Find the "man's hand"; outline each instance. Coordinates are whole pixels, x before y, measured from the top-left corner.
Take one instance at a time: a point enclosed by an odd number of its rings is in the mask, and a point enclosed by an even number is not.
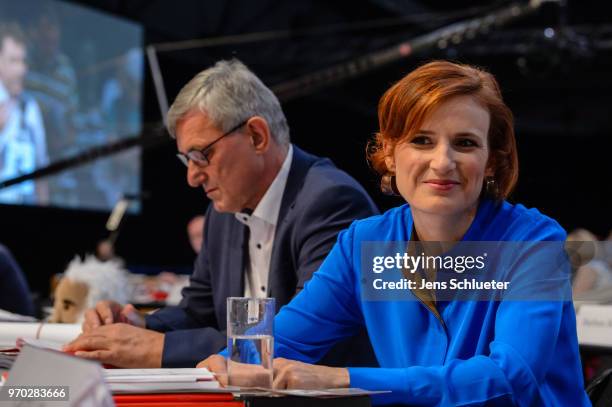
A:
[[[198,363],[196,367],[201,368],[206,368],[216,376],[216,380],[223,386],[225,386],[228,384],[227,369],[226,359],[220,355],[216,354],[210,356],[206,359]]]
[[[281,358],[277,358],[273,360],[274,376],[273,389],[314,389],[337,388],[346,388],[350,387],[350,378],[347,368],[337,368],[308,364],[292,360]]]
[[[141,328],[145,328],[145,321],[143,316],[130,303],[124,306],[114,301],[108,301],[99,301],[94,308],[86,310],[84,316],[84,321],[82,325],[82,330],[85,334],[91,332],[101,326],[116,323],[126,323]]]
[[[160,368],[164,341],[164,334],[154,331],[136,327],[123,323],[117,323],[99,327],[81,335],[73,341],[63,347],[63,351],[72,352],[77,356],[124,368]]]

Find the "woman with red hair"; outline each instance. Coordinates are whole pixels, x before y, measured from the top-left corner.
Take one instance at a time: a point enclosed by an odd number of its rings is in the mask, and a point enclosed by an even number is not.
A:
[[[492,75],[475,67],[440,60],[423,65],[392,86],[381,98],[378,111],[380,128],[367,153],[372,166],[381,176],[381,189],[387,193],[399,195],[408,202],[381,215],[355,222],[339,236],[335,246],[307,286],[275,318],[275,349],[274,386],[278,388],[316,388],[353,387],[392,392],[373,396],[375,404],[404,403],[410,405],[455,406],[459,405],[580,406],[591,405],[584,391],[571,295],[564,297],[540,288],[542,274],[564,287],[569,287],[569,266],[548,267],[554,259],[537,253],[539,242],[564,242],[566,235],[558,223],[535,210],[505,201],[518,179],[518,164],[512,114],[503,101],[498,84]],[[424,291],[412,286],[398,294],[377,298],[372,292],[368,273],[383,273],[373,269],[366,252],[368,242],[449,242],[458,247],[460,242],[522,243],[499,271],[511,287],[531,286],[527,293],[512,291],[514,301],[503,296],[490,299],[476,297],[448,300],[439,296],[443,291]],[[380,366],[337,368],[314,365],[336,341],[352,334],[365,325]],[[225,370],[224,360],[218,354],[200,364],[220,373]],[[440,281],[442,269],[426,270],[422,283]]]

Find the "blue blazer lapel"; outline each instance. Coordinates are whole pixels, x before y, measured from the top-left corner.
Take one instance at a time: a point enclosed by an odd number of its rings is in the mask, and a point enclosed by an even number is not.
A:
[[[310,168],[318,158],[308,154],[294,145],[293,146],[293,157],[281,203],[275,234],[274,242],[271,255],[268,279],[268,295],[276,295],[270,290],[275,286],[274,282],[279,280],[276,275],[285,269],[284,263],[291,261],[293,253],[288,253],[280,249],[281,244],[277,244],[279,238],[285,234],[283,232],[286,228],[291,226],[291,212],[294,208],[296,199],[302,187],[307,174]],[[281,306],[277,301],[277,307]]]

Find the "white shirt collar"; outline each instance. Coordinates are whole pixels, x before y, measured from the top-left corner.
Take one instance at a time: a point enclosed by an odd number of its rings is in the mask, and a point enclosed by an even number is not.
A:
[[[284,161],[278,173],[253,212],[251,216],[241,213],[236,213],[235,216],[240,222],[248,225],[250,216],[256,217],[275,227],[277,223],[282,199],[292,162],[293,154],[293,146],[290,144]]]

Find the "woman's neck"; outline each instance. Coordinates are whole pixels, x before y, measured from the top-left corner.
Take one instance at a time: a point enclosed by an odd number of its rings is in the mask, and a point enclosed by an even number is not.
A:
[[[418,236],[419,240],[424,241],[452,242],[461,240],[474,220],[478,206],[474,206],[470,211],[457,214],[447,215],[432,214],[412,209],[414,228]]]

